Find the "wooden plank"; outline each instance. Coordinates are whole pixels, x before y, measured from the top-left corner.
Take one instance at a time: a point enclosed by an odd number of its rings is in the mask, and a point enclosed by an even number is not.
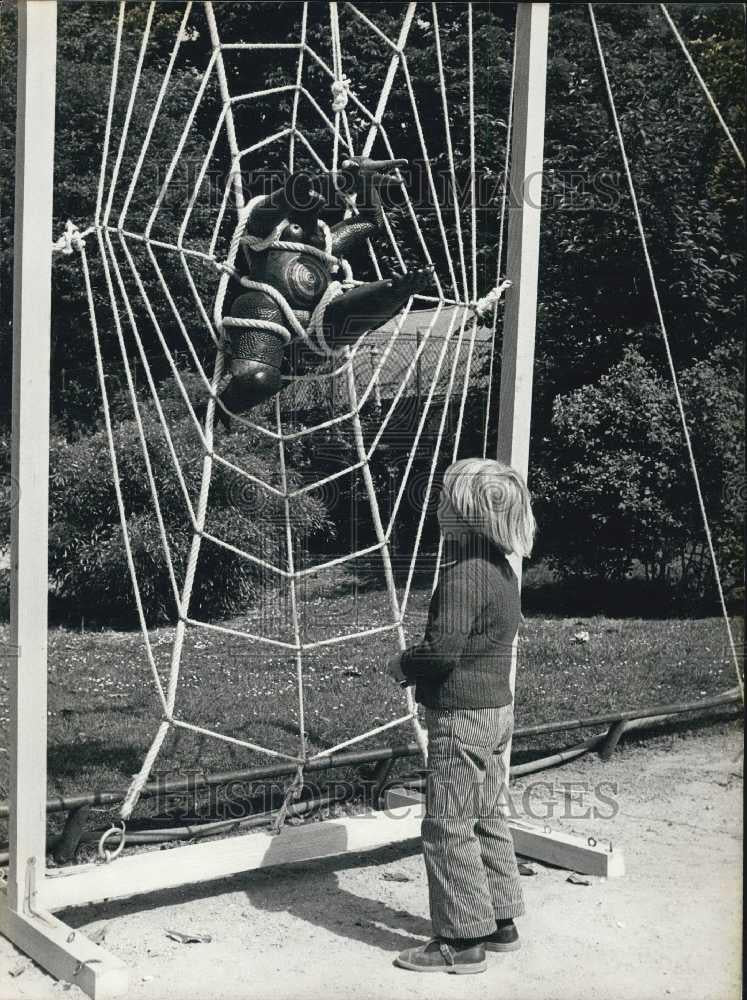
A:
[[[39,904],[50,910],[114,898],[124,897],[227,877],[257,869],[349,853],[364,852],[392,843],[420,837],[420,816],[406,807],[385,812],[369,812],[361,816],[296,827],[286,827],[278,837],[262,831],[221,840],[120,857],[111,863],[76,866],[50,871],[38,890]]]
[[[0,901],[0,931],[20,949],[57,979],[77,985],[93,1000],[106,1000],[126,995],[128,990],[128,975],[126,966],[122,961],[88,939],[79,930],[74,930],[49,913],[24,914],[15,912],[8,908],[7,899]]]
[[[514,846],[517,854],[582,874],[610,877],[622,876],[625,872],[623,855],[620,850],[598,844],[594,838],[540,827],[518,819],[509,819],[508,823],[514,842]],[[421,792],[395,787],[387,790],[384,796],[385,808],[401,810],[406,806],[410,807],[412,816],[421,819],[425,814],[425,797]]]
[[[515,467],[526,477],[528,470],[536,321],[543,162],[547,51],[549,24],[549,3],[519,3],[517,11],[516,38],[516,71],[509,200],[506,276],[512,283],[505,296],[498,430],[497,458]]]
[[[11,777],[10,856],[7,903],[14,911],[22,908],[27,880],[33,872],[44,874],[46,821],[47,643],[47,547],[52,208],[56,48],[56,3],[22,2],[18,4],[18,56],[14,270],[12,464],[17,501],[12,513],[11,536],[10,763]]]
[[[498,426],[497,459],[516,468],[528,481],[528,472],[538,283],[548,34],[549,30],[549,3],[519,3],[517,7],[514,104],[510,179],[506,276],[512,283],[505,297]],[[514,639],[510,671],[510,686],[513,698],[515,686],[517,643]],[[510,560],[521,586],[522,567],[520,558],[511,555]],[[508,774],[511,748],[509,743],[503,758],[504,770]]]
[[[517,854],[582,874],[608,877],[619,877],[625,874],[624,858],[622,851],[618,848],[608,847],[595,843],[594,839],[560,831],[544,829],[518,820],[511,820],[509,825]]]

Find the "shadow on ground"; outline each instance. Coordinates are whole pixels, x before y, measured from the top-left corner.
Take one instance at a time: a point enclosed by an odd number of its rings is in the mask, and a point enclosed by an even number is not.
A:
[[[348,855],[260,870],[202,884],[162,891],[132,899],[93,904],[59,913],[60,919],[73,928],[85,931],[86,925],[197,901],[213,899],[222,895],[243,892],[254,910],[269,913],[286,913],[309,924],[309,928],[322,928],[341,937],[389,951],[397,951],[420,943],[431,934],[430,922],[417,915],[390,906],[380,900],[359,896],[340,886],[339,872],[365,867],[371,868],[396,862],[420,853],[418,842],[388,846],[359,855]],[[251,923],[247,919],[247,936],[251,931]]]

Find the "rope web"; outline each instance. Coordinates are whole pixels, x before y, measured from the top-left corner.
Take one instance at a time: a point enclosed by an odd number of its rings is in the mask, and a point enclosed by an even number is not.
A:
[[[467,5],[466,124],[470,168],[466,211],[462,211],[449,95],[437,4],[404,4],[398,35],[392,39],[354,3],[327,3],[329,57],[309,42],[309,3],[301,6],[298,38],[280,43],[223,40],[212,3],[187,2],[155,96],[142,94],[143,69],[154,29],[155,2],[149,5],[130,79],[121,80],[127,11],[120,2],[93,223],[82,231],[70,223],[55,249],[79,255],[90,320],[117,506],[147,663],[162,717],[120,811],[123,822],[129,818],[170,731],[185,731],[296,764],[296,776],[286,796],[285,807],[302,786],[304,764],[401,726],[410,726],[424,755],[428,746],[411,689],[406,689],[400,714],[321,751],[311,751],[306,716],[305,662],[313,650],[374,636],[393,637],[402,650],[406,645],[404,623],[439,461],[457,459],[468,404],[479,322],[490,316],[490,386],[493,374],[499,299],[507,284],[501,281],[510,147],[507,137],[498,216],[498,249],[494,287],[480,289],[476,176],[475,45],[472,5]],[[327,418],[302,426],[287,419],[282,393],[276,396],[264,423],[252,414],[230,414],[238,429],[258,435],[276,448],[280,484],[272,484],[224,454],[214,426],[223,403],[217,397],[229,365],[224,308],[231,283],[263,288],[240,274],[237,263],[250,252],[243,233],[254,203],[244,186],[244,168],[273,154],[292,172],[302,160],[322,172],[336,172],[344,156],[379,154],[397,160],[397,141],[388,128],[388,111],[394,90],[410,109],[432,215],[428,234],[405,185],[402,210],[412,233],[412,247],[404,247],[385,210],[381,238],[365,248],[375,278],[406,272],[416,250],[418,266],[433,266],[432,289],[412,296],[394,322],[363,386],[356,367],[368,336],[331,355],[329,362],[304,379],[342,385],[344,402]],[[187,629],[210,631],[292,657],[297,705],[297,746],[293,754],[181,718],[177,706]],[[177,615],[167,668],[159,664],[148,627],[128,526],[128,510],[117,446],[106,359],[112,336],[116,341]],[[289,598],[289,639],[200,619],[191,607],[195,577],[205,542],[247,561],[286,584]],[[309,567],[297,564],[291,528],[293,500],[355,471],[361,475],[376,538],[374,543]],[[301,589],[305,577],[364,557],[380,558],[386,585],[388,621],[320,639],[305,638]],[[211,482],[219,466],[278,501],[284,512],[284,559],[277,564],[222,538],[209,521]],[[194,30],[208,31],[211,50],[156,191],[145,226],[133,228],[130,210],[146,184],[144,168],[182,50]],[[133,353],[134,346],[190,523],[191,541],[184,571],[177,570],[141,411]],[[385,515],[369,468],[395,413],[427,356],[428,384],[396,495]],[[406,46],[423,9],[431,25],[447,167],[435,177],[408,62]],[[398,591],[392,561],[394,527],[428,420],[435,418],[437,427],[404,587]],[[352,465],[299,487],[289,476],[289,449],[297,442],[334,427],[345,427],[357,457]],[[341,41],[340,17],[349,18],[389,55],[373,110],[350,81]],[[429,322],[391,400],[379,409],[378,427],[367,443],[363,417],[375,399],[381,375],[400,339],[416,302],[431,309]],[[197,494],[192,496],[159,389],[150,343],[159,345],[158,371],[174,379],[202,453]],[[213,114],[215,120],[176,231],[161,235],[160,217],[198,122]],[[232,93],[230,59],[259,59],[274,54],[295,60],[292,80],[242,93]],[[191,240],[191,226],[211,165],[224,149],[230,165],[208,241]],[[290,120],[285,127],[242,147],[242,115],[259,100],[290,98]],[[168,338],[175,329],[208,401],[203,412],[195,405]],[[742,682],[679,394],[678,403],[740,687]],[[356,283],[346,261],[331,257],[329,238],[321,254],[339,272],[323,302]],[[614,117],[654,294],[656,289],[620,129]],[[199,322],[187,325],[185,305],[169,280],[174,264],[188,291],[190,309]],[[298,338],[308,338],[319,322],[304,328],[292,312],[285,317]],[[592,8],[588,5],[609,98],[614,105]],[[326,93],[311,90],[311,70],[325,81]],[[676,390],[677,383],[659,304],[655,298]],[[443,553],[440,539],[431,583],[436,586]],[[146,99],[153,101],[147,122],[137,110]],[[213,366],[204,363],[204,343],[212,344]],[[458,411],[453,433],[447,424],[452,402]],[[507,133],[510,137],[514,79],[512,72]],[[139,149],[128,179],[123,174],[135,148]],[[482,454],[487,450],[488,424],[486,416]],[[324,143],[308,138],[309,131],[323,135]],[[446,177],[451,197],[438,188]],[[285,375],[287,392],[298,380]],[[206,293],[206,273],[212,282],[212,297]],[[115,195],[125,191],[116,214]],[[310,114],[315,129],[303,125]]]
[[[121,80],[128,5],[120,2],[94,223],[82,232],[70,223],[55,249],[79,254],[87,300],[116,498],[143,643],[162,719],[120,811],[122,820],[129,819],[170,730],[185,730],[298,765],[285,805],[300,787],[304,764],[403,725],[410,725],[424,755],[427,743],[411,688],[405,691],[401,714],[322,751],[310,753],[305,715],[304,660],[312,649],[388,633],[405,649],[404,621],[438,463],[446,455],[457,458],[467,403],[479,319],[493,310],[493,329],[504,281],[479,298],[475,172],[474,33],[471,7],[468,12],[468,126],[471,166],[466,223],[460,207],[437,5],[406,4],[397,38],[389,38],[360,8],[345,3],[345,14],[379,41],[390,56],[374,110],[365,105],[345,74],[338,3],[327,4],[331,60],[308,42],[309,4],[303,4],[299,39],[282,43],[222,41],[217,8],[210,3],[187,3],[143,134],[139,112],[143,71],[154,25],[155,3],[149,4],[131,80]],[[239,275],[237,260],[247,249],[243,233],[255,199],[247,197],[242,174],[248,161],[277,144],[291,173],[302,155],[320,171],[337,171],[341,156],[371,155],[376,143],[391,160],[398,157],[386,124],[387,106],[396,83],[407,98],[424,167],[443,267],[436,267],[420,218],[405,186],[403,208],[423,265],[433,266],[433,291],[412,296],[395,321],[366,386],[361,386],[354,364],[365,337],[334,355],[311,379],[342,379],[347,403],[327,419],[302,427],[287,424],[279,394],[273,402],[273,419],[263,423],[249,415],[230,414],[238,427],[262,436],[275,445],[281,481],[277,487],[223,456],[215,427],[219,388],[228,368],[223,309],[232,282],[268,290]],[[178,696],[185,637],[189,628],[205,629],[284,651],[294,659],[298,731],[297,751],[289,753],[201,725],[178,716]],[[148,629],[128,526],[128,511],[117,449],[105,349],[110,332],[101,321],[90,255],[99,263],[147,479],[178,617],[166,672],[159,666]],[[198,619],[190,604],[201,550],[206,541],[245,559],[286,582],[290,601],[290,640]],[[357,469],[362,477],[376,535],[374,544],[310,567],[296,566],[291,528],[292,499]],[[383,564],[390,621],[311,642],[303,638],[299,586],[304,577],[363,556],[377,556]],[[208,524],[211,478],[221,465],[258,489],[272,492],[284,507],[286,560],[278,566],[221,538]],[[197,18],[210,37],[210,55],[145,226],[137,231],[128,218],[172,82],[173,71]],[[386,517],[368,466],[438,327],[444,330],[397,494]],[[452,199],[439,195],[405,51],[417,8],[427,8],[432,25]],[[129,340],[134,344],[191,525],[192,539],[183,575],[177,571],[140,408]],[[437,431],[404,589],[398,593],[392,565],[391,538],[426,422],[435,412]],[[348,425],[358,460],[350,467],[294,489],[288,477],[287,448],[295,441],[337,425]],[[153,333],[188,412],[203,453],[198,496],[192,498],[146,346]],[[417,299],[431,308],[432,316],[370,443],[366,442],[361,417]],[[196,123],[217,89],[217,119],[175,237],[160,238],[159,216]],[[228,59],[268,53],[292,53],[296,60],[294,82],[238,94],[231,93]],[[213,158],[223,144],[230,153],[230,169],[207,248],[191,243],[187,232]],[[254,100],[291,95],[292,111],[288,126],[243,148],[237,110]],[[368,240],[367,251],[375,278],[408,268],[406,257],[385,210],[381,252]],[[168,343],[167,328],[177,325],[191,365],[203,384],[208,401],[203,415],[199,415]],[[173,263],[180,265],[202,328],[190,331],[168,277]],[[309,140],[301,115],[311,110],[329,141],[327,153]],[[324,299],[355,283],[346,261],[332,259],[327,251],[317,251],[342,272]],[[327,80],[327,107],[306,84],[310,65]],[[193,269],[207,268],[215,277],[216,296],[210,304]],[[207,336],[215,347],[212,371],[201,361],[200,340]],[[350,113],[365,124],[361,146],[356,150]],[[134,142],[141,144],[129,180],[122,172]],[[447,446],[451,400],[458,406],[457,425]],[[292,312],[285,316],[298,337],[309,336]],[[454,254],[446,220],[451,210],[457,239]],[[117,216],[114,209],[115,191],[127,188]],[[435,586],[443,553],[439,544],[433,579]],[[500,225],[506,217],[504,185]],[[264,242],[277,247],[277,233]]]

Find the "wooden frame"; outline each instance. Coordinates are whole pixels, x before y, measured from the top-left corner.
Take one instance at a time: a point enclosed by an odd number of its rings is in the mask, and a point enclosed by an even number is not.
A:
[[[45,877],[46,846],[47,650],[47,550],[52,213],[56,52],[56,0],[44,2],[19,1],[18,8],[18,60],[14,269],[12,467],[17,499],[11,526],[11,660],[10,684],[11,718],[10,749],[11,769],[8,884],[0,899],[0,931],[56,977],[76,983],[93,997],[119,996],[127,987],[125,965],[45,911],[39,896]]]
[[[50,872],[42,890],[42,904],[50,911],[115,898],[132,896],[189,884],[205,882],[263,868],[351,853],[364,852],[390,844],[420,838],[420,811],[407,802],[376,812],[367,809],[362,815],[283,829],[280,835],[259,831],[213,841],[124,856],[109,864],[73,865]]]
[[[114,862],[46,871],[47,559],[49,377],[56,30],[56,0],[19,0],[18,86],[14,298],[13,413],[13,470],[19,498],[12,517],[11,610],[11,772],[10,862],[8,884],[0,900],[0,931],[54,976],[76,984],[93,998],[116,997],[127,992],[127,971],[123,963],[51,915],[51,910],[219,878],[263,867],[365,850],[418,837],[423,803],[391,800],[383,811],[283,832],[282,838],[259,833],[118,859]],[[528,198],[528,182],[541,187],[545,80],[549,3],[519,4],[516,37],[516,80],[507,275],[513,283],[506,300],[497,456],[527,474],[539,244],[540,205]],[[518,852],[594,873],[615,874],[611,853],[560,835],[514,823]]]
[[[539,826],[520,819],[509,819],[508,824],[513,840],[515,852],[522,856],[581,874],[605,877],[619,877],[625,874],[624,858],[621,849],[598,843],[595,838]],[[385,793],[384,800],[388,810],[400,810],[409,805],[413,813],[422,819],[425,807],[424,794],[402,789],[392,788]]]
[[[512,282],[505,298],[498,423],[497,459],[515,468],[527,480],[528,476],[539,262],[547,58],[549,26],[549,3],[520,3],[517,7],[513,135],[511,141],[512,157],[509,185],[509,203],[506,278]],[[514,638],[511,657],[510,684],[512,699],[515,688],[518,638]],[[521,587],[522,559],[512,555],[510,559]],[[511,751],[510,742],[504,754],[504,773],[508,776]]]

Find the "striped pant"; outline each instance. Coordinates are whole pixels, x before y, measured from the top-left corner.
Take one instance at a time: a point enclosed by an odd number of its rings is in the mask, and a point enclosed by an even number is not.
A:
[[[449,938],[478,938],[494,933],[497,920],[515,918],[525,911],[512,838],[501,808],[501,797],[506,794],[501,756],[513,730],[513,706],[497,708],[444,710],[426,709],[426,720],[429,736],[426,814],[422,824],[422,841],[429,888],[430,909],[434,934]]]

